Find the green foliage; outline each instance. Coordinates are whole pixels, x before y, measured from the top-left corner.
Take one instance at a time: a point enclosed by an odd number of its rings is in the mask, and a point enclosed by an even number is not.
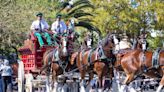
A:
[[[11,47],[13,46],[18,48],[22,45],[24,40],[27,39],[30,32],[30,29],[29,31],[32,21],[36,20],[36,16],[35,16],[37,12],[41,12],[44,14],[44,18],[48,21],[49,25],[55,20],[55,17],[56,15],[59,11],[63,13],[65,16],[64,20],[66,21],[71,18],[73,17],[76,19],[76,23],[75,25],[79,26],[77,29],[78,31],[80,26],[80,30],[84,30],[81,28],[86,28],[89,30],[98,30],[98,28],[94,27],[94,26],[91,22],[90,17],[93,17],[92,13],[90,13],[93,7],[89,1],[87,0],[78,0],[74,3],[72,8],[68,11],[65,11],[66,8],[65,5],[57,0],[11,0],[5,1],[7,0],[1,0],[0,3],[0,13],[1,11],[0,20],[0,33],[1,31],[0,38],[0,53],[4,53],[4,54],[9,52],[14,51]]]
[[[161,37],[157,37],[153,38],[150,37],[148,40],[149,46],[149,48],[154,50],[158,47],[162,47],[162,43],[161,39],[163,39]]]
[[[103,35],[106,35],[107,32],[118,32],[116,33],[125,32],[130,35],[132,36],[137,35],[141,32],[139,31],[142,30],[147,31],[151,33],[151,31],[149,30],[154,29],[160,31],[164,31],[164,16],[164,12],[163,10],[164,6],[164,2],[160,0],[135,0],[135,2],[132,2],[134,6],[134,4],[138,4],[139,5],[135,8],[131,6],[133,5],[128,2],[131,0],[111,0],[108,2],[104,0],[91,0],[93,4],[96,9],[94,10],[94,14],[96,14],[93,20],[94,20],[94,25],[95,25],[99,28]],[[153,48],[160,45],[156,43],[154,44],[152,44],[149,46]],[[161,40],[155,38],[155,41],[158,42]],[[152,38],[148,38],[152,41],[154,41],[154,39]]]
[[[162,19],[163,17],[161,16],[163,13],[162,8],[163,10],[164,4],[160,2],[158,0],[150,3],[149,1],[151,0],[139,0],[141,1],[137,3],[141,4],[136,8],[133,8],[129,3],[130,0],[109,0],[112,2],[108,2],[102,1],[92,0],[92,4],[93,2],[96,8],[95,11],[96,15],[97,13],[95,20],[97,24],[98,25],[102,26],[104,21],[107,26],[109,26],[107,28],[100,30],[106,32],[106,30],[117,30],[121,30],[131,32],[135,31],[136,32],[143,28],[147,28],[149,26],[146,23],[146,17],[148,16],[152,19],[154,18],[153,13],[154,15],[155,11],[160,19],[158,17],[158,23],[162,22]],[[146,15],[147,12],[151,13],[153,15]],[[156,22],[155,24],[151,24],[153,25],[157,25]],[[162,13],[162,14],[159,14],[159,12]],[[101,20],[102,22],[99,22]],[[162,24],[164,23],[160,23]],[[148,3],[145,3],[146,2]]]
[[[44,15],[46,20],[48,19],[50,23],[52,21],[55,15],[56,2],[49,2],[46,0],[6,0],[1,0],[0,3],[0,13],[1,11],[0,18],[0,33],[1,31],[0,38],[0,53],[5,54],[10,52],[14,49],[10,48],[13,46],[18,48],[19,47],[22,45],[24,40],[27,39],[30,32],[30,28],[32,21],[36,19],[35,16],[35,15],[38,11],[43,12]]]

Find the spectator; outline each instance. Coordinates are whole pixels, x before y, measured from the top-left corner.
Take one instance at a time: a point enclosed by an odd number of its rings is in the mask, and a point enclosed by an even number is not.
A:
[[[1,74],[2,72],[0,70],[0,92],[4,92],[3,91],[2,79]],[[2,59],[0,59],[0,67],[4,66],[2,64]]]
[[[12,69],[9,65],[9,61],[6,59],[4,59],[4,65],[0,67],[0,71],[2,71],[2,76],[1,74],[2,78],[3,92],[7,92],[7,89],[9,85],[9,88],[10,92],[12,92],[12,78],[11,78],[13,73]]]

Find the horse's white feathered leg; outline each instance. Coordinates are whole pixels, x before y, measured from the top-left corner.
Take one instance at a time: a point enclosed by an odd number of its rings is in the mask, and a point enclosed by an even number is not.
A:
[[[127,85],[121,85],[120,92],[126,92],[127,88]]]
[[[98,92],[103,92],[103,90],[104,89],[100,88],[99,87]]]
[[[112,88],[113,92],[120,92],[120,81],[118,80],[119,78],[119,74],[114,68],[114,79],[112,81]]]
[[[84,84],[84,80],[82,80],[80,84],[81,85],[80,90],[80,92],[86,92],[85,89]]]
[[[85,88],[84,85],[80,87],[80,92],[85,92]]]
[[[161,92],[161,90],[163,87],[163,85],[159,85],[159,87],[158,87],[156,92]]]
[[[137,92],[132,86],[128,86],[130,87],[128,88],[130,92]]]
[[[53,86],[54,86],[52,90],[52,92],[58,92],[57,89],[58,91],[57,86],[58,88],[58,83],[56,81]]]
[[[64,84],[62,88],[62,91],[60,92],[68,92],[68,85],[66,84]]]

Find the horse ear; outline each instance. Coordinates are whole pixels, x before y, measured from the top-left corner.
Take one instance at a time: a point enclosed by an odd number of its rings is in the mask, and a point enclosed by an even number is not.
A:
[[[114,44],[114,39],[112,38],[111,42]]]
[[[108,36],[112,36],[114,35],[110,32],[108,32]]]
[[[120,37],[117,38],[120,43],[121,38],[120,40]]]
[[[66,23],[66,26],[70,25],[69,24],[69,19]]]

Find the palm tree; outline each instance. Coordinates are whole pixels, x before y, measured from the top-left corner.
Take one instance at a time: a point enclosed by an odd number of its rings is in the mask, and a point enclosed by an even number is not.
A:
[[[60,13],[62,14],[64,19],[67,20],[71,18],[76,18],[74,19],[78,21],[76,22],[75,23],[75,27],[82,27],[88,29],[90,32],[95,31],[99,33],[100,34],[101,34],[100,30],[95,26],[92,24],[93,20],[91,20],[91,17],[95,17],[93,16],[95,15],[90,12],[86,10],[90,10],[94,9],[93,5],[89,2],[91,1],[85,0],[68,0],[64,2],[61,2],[61,4],[59,8],[59,11],[56,13]]]

